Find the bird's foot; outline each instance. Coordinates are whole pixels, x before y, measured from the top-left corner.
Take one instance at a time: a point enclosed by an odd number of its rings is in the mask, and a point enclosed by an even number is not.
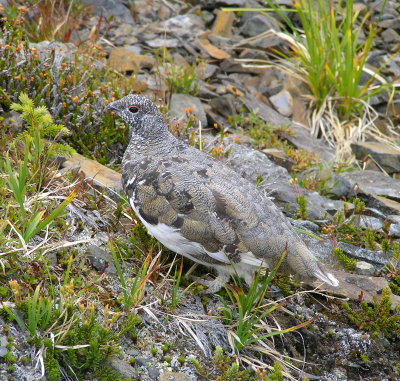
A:
[[[219,277],[216,277],[216,278],[212,280],[204,279],[200,278],[196,280],[196,283],[205,286],[206,288],[205,290],[201,291],[201,294],[205,295],[209,294],[213,294],[218,292],[221,290],[225,283],[225,281]]]

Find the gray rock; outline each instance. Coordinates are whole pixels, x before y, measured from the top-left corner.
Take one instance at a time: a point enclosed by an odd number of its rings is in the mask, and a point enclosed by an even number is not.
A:
[[[177,316],[202,316],[202,321],[196,321],[196,319],[185,322],[192,332],[193,331],[196,337],[201,343],[201,349],[205,357],[212,358],[215,347],[220,346],[223,348],[230,348],[226,329],[218,319],[206,317],[209,312],[210,317],[217,316],[218,312],[223,305],[219,299],[216,300],[213,298],[208,301],[207,306],[203,305],[201,297],[197,295],[192,295],[186,294],[185,298],[181,300],[175,312]]]
[[[0,346],[0,357],[4,357],[8,351],[8,349],[4,346]]]
[[[377,163],[386,171],[389,173],[400,172],[400,149],[395,149],[397,148],[391,146],[373,142],[365,142],[363,143],[355,143],[351,144],[351,148],[354,154],[358,160],[366,160],[369,156]]]
[[[83,0],[82,2],[90,6],[94,15],[102,15],[107,18],[112,17],[119,20],[129,24],[136,24],[129,9],[124,5],[122,1],[116,0],[95,0],[97,1],[89,0]]]
[[[279,31],[280,29],[278,23],[271,15],[265,14],[255,13],[245,21],[240,33],[246,37],[252,37],[260,34],[268,30],[273,29]]]
[[[368,216],[362,215],[360,219],[360,223],[359,226],[364,229],[371,229],[379,231],[382,231],[383,224],[382,222],[382,218],[372,217],[374,216]],[[396,223],[392,223],[389,228],[389,229],[388,233],[396,237],[400,237],[400,224]]]
[[[280,45],[286,45],[286,42],[280,37],[276,35],[270,34],[266,35],[261,35],[261,37],[249,40],[246,40],[242,41],[235,45],[235,49],[237,47],[246,47],[254,49],[267,49],[273,47],[277,47]]]
[[[376,270],[374,266],[371,264],[367,262],[363,261],[358,261],[355,266],[355,273],[361,275],[372,276],[374,275]]]
[[[112,255],[108,253],[103,249],[95,245],[90,245],[87,249],[86,254],[88,259],[90,263],[97,271],[102,272],[106,272],[113,275],[117,274],[117,272],[113,260]]]
[[[395,30],[391,29],[388,29],[381,33],[381,35],[385,42],[390,43],[395,43],[400,42],[400,36]]]
[[[131,347],[129,348],[124,352],[128,355],[136,358],[137,357],[140,355],[140,352],[134,348]]]
[[[382,223],[380,219],[375,217],[369,216],[361,215],[359,221],[359,226],[363,229],[367,229],[378,230],[382,228]]]
[[[123,378],[133,379],[137,379],[137,373],[135,369],[133,368],[131,364],[123,360],[114,357],[111,358],[107,360],[107,365],[118,372],[122,377]]]
[[[177,34],[178,36],[182,37],[190,35],[193,35],[205,30],[204,21],[198,16],[192,13],[188,13],[190,14],[179,15],[171,18],[160,23],[161,29],[165,29],[170,33],[172,32]]]
[[[221,96],[213,98],[209,103],[212,108],[221,115],[227,118],[236,115],[237,113],[235,105],[236,98],[231,94],[226,94]]]
[[[318,225],[310,221],[306,220],[297,220],[290,218],[289,219],[291,224],[296,228],[297,228],[310,231],[311,232],[317,234],[319,234],[320,229]]]
[[[162,47],[169,48],[176,48],[181,45],[177,39],[154,38],[156,39],[151,39],[147,41],[146,42],[147,45],[153,48],[158,48]]]
[[[10,111],[6,113],[4,113],[1,115],[4,119],[5,120],[1,123],[4,125],[9,127],[10,131],[14,137],[15,136],[23,131],[24,122],[22,118],[21,119],[21,114],[15,111]]]
[[[5,347],[8,343],[7,337],[3,335],[1,336],[0,337],[0,346],[4,346]]]
[[[151,365],[152,363],[152,359],[148,358],[142,358],[138,357],[140,358],[136,358],[136,363],[138,366],[142,366],[146,367]]]
[[[323,234],[316,234],[323,240],[318,240],[318,239],[309,235],[299,233],[302,239],[317,258],[319,258],[322,262],[337,266],[339,268],[343,267],[338,262],[336,257],[332,253],[332,244],[328,236]],[[382,267],[389,261],[390,255],[385,256],[383,252],[371,250],[350,244],[343,242],[337,242],[338,247],[342,249],[346,255],[354,259],[367,262],[377,267]],[[305,230],[310,230],[305,227],[302,228]]]
[[[173,94],[171,98],[170,108],[170,112],[169,114],[170,118],[177,118],[179,122],[187,121],[187,117],[184,111],[186,109],[193,109],[193,115],[195,115],[197,119],[201,121],[202,127],[207,127],[207,118],[202,104],[199,98],[190,95],[184,94]]]
[[[288,117],[292,115],[293,111],[293,100],[291,95],[287,90],[283,90],[278,93],[270,97],[269,99],[274,106],[277,111],[284,116]]]
[[[187,376],[187,375],[183,373],[173,372],[166,371],[166,372],[161,373],[159,380],[160,381],[191,381],[192,379]]]
[[[386,264],[390,260],[390,255],[385,256],[383,252],[379,250],[372,250],[364,248],[347,243],[342,242],[338,242],[338,246],[345,252],[345,254],[352,258],[367,262],[380,267]]]
[[[329,161],[334,159],[334,151],[321,140],[314,137],[304,128],[299,125],[294,123],[288,118],[283,116],[255,96],[246,96],[245,103],[246,107],[251,111],[255,112],[265,121],[279,127],[285,126],[289,126],[293,132],[293,134],[284,134],[286,139],[297,148],[303,149],[307,151],[316,153],[322,158]]]
[[[36,48],[40,59],[42,61],[46,60],[52,53],[53,50],[55,55],[53,66],[53,68],[59,69],[63,61],[66,60],[70,62],[74,59],[74,55],[76,51],[76,46],[72,43],[64,43],[56,41],[42,41],[38,43],[29,43],[30,48]]]
[[[335,181],[341,182],[340,187],[333,187],[332,192],[339,197],[345,196],[346,197],[353,197],[355,193],[354,187],[357,186],[356,193],[364,195],[377,195],[392,198],[396,200],[400,200],[400,181],[392,178],[378,171],[367,170],[363,171],[346,172],[335,176]]]
[[[149,378],[152,380],[158,380],[160,375],[160,370],[154,367],[148,367],[147,369]]]

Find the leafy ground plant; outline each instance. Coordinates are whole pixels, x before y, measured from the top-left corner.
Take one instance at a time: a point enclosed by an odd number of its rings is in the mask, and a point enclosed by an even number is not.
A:
[[[356,326],[364,330],[371,332],[374,337],[377,337],[381,331],[386,337],[392,338],[390,337],[399,338],[400,336],[400,306],[395,307],[393,313],[390,298],[390,288],[385,288],[382,293],[382,297],[371,305],[363,301],[361,303],[359,308],[354,309],[347,303],[343,303],[344,310],[346,311],[348,319]]]
[[[222,297],[220,297],[223,306],[220,310],[224,323],[232,326],[228,331],[228,339],[233,350],[240,358],[243,351],[252,347],[257,346],[257,351],[265,354],[271,356],[273,351],[265,342],[274,336],[288,333],[306,326],[312,322],[312,320],[306,321],[292,327],[284,329],[275,329],[266,321],[272,312],[282,307],[286,303],[273,301],[265,302],[265,297],[268,289],[274,277],[286,254],[286,249],[282,255],[276,267],[267,276],[261,277],[260,270],[256,274],[247,292],[244,292],[240,279],[236,277],[234,286],[230,285],[226,285],[226,290],[230,304]]]
[[[36,234],[45,229],[61,216],[68,205],[76,195],[76,191],[72,191],[58,206],[51,210],[44,208],[38,197],[43,187],[47,186],[52,176],[48,161],[56,154],[70,155],[75,151],[71,148],[60,144],[55,141],[69,131],[61,125],[53,123],[52,118],[44,106],[36,107],[33,102],[26,94],[22,93],[19,97],[20,103],[11,105],[12,109],[21,113],[21,117],[26,123],[26,129],[13,140],[9,148],[18,153],[16,146],[21,143],[24,152],[22,159],[17,154],[13,157],[10,150],[6,153],[5,158],[0,161],[0,168],[3,168],[7,176],[5,180],[6,188],[9,192],[3,200],[7,206],[4,210],[5,218],[12,230],[16,233],[24,247]],[[32,199],[27,199],[28,189],[33,193]],[[12,200],[17,201],[18,209],[13,205]],[[49,143],[44,138],[52,139]]]
[[[100,48],[95,45],[89,45],[83,51],[70,48],[67,57],[56,53],[56,49],[46,57],[39,58],[38,50],[34,47],[30,47],[26,32],[23,27],[24,12],[17,10],[15,15],[10,16],[0,27],[0,59],[0,105],[5,111],[9,110],[12,103],[17,101],[20,93],[26,93],[35,104],[45,105],[56,123],[61,123],[72,132],[63,139],[73,145],[81,153],[95,159],[104,164],[111,161],[118,163],[123,154],[116,149],[114,155],[111,159],[109,147],[127,143],[127,130],[108,113],[103,111],[108,101],[118,98],[132,88],[134,79],[125,78],[109,69],[97,70],[93,64],[94,60],[101,60],[103,55]],[[98,141],[97,136],[102,136],[102,142]]]

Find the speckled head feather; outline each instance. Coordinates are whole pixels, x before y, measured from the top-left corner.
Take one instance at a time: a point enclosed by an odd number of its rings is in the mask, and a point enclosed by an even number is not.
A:
[[[281,269],[309,278],[315,277],[336,287],[338,280],[323,266],[301,240],[281,211],[256,187],[222,162],[216,160],[209,155],[186,144],[169,133],[157,107],[145,97],[137,95],[129,95],[124,98],[112,103],[108,107],[127,122],[131,131],[130,142],[122,160],[122,185],[131,206],[150,234],[156,238],[166,247],[197,262],[215,269],[222,281],[227,281],[232,274],[237,274],[245,279],[246,283],[250,284],[256,271],[260,265],[274,267],[279,260],[283,251],[288,250]],[[207,291],[211,293],[222,287],[218,279]]]
[[[166,129],[162,121],[162,116],[157,106],[146,97],[136,94],[130,94],[121,99],[108,104],[107,109],[113,111],[127,123],[129,127],[134,133],[146,135],[149,131],[147,131],[150,126],[153,128]]]

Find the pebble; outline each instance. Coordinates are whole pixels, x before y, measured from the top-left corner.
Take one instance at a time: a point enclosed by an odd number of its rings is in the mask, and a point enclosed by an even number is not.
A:
[[[361,275],[372,276],[374,275],[376,271],[375,267],[371,264],[367,262],[363,261],[358,261],[355,266],[355,273]]]

